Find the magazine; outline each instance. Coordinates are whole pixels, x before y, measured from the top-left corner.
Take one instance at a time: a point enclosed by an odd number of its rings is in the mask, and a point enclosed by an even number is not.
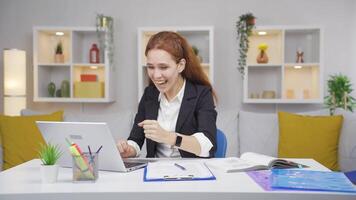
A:
[[[250,152],[245,152],[239,158],[235,157],[224,158],[220,159],[213,159],[206,162],[207,166],[219,169],[225,172],[233,172],[248,171],[259,170],[274,169],[297,168],[303,168],[308,166],[300,164],[287,160],[273,157],[261,154]]]

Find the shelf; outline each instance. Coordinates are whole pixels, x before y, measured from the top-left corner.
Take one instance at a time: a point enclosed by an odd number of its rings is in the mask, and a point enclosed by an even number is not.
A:
[[[265,67],[280,67],[283,65],[279,64],[254,64],[252,65],[248,65],[248,67],[254,67],[258,68]]]
[[[248,98],[244,100],[244,103],[262,104],[319,104],[323,102],[322,99],[310,99],[306,100],[292,99],[252,99]]]
[[[101,63],[89,63],[89,54],[92,43],[95,43],[99,46],[98,36],[105,40],[105,32],[101,31],[97,32],[95,27],[34,27],[33,31],[34,45],[34,102],[86,102],[101,103],[114,101],[114,91],[111,85],[115,79],[114,73],[110,73],[114,69],[108,58],[107,60],[100,58]],[[48,84],[52,81],[55,85],[57,90],[61,89],[61,85],[64,80],[69,82],[70,97],[50,97],[48,90]],[[59,41],[63,42],[64,63],[54,63],[54,48]],[[108,49],[99,49],[100,55],[109,55]],[[64,32],[63,36],[57,36],[55,32]],[[82,80],[81,75],[87,75]]]
[[[199,55],[201,56],[202,60],[201,62],[205,63],[209,63],[209,50],[210,52],[209,45],[209,33],[208,31],[196,30],[197,31],[192,30],[189,30],[185,31],[176,31],[184,37],[189,41],[190,45],[197,47],[199,50]]]
[[[97,44],[98,48],[99,47],[98,34],[95,30],[90,31],[86,30],[87,31],[73,31],[73,62],[78,63],[88,63],[89,61],[89,52],[92,46],[92,44]],[[104,58],[103,56],[100,56],[100,62],[105,63]],[[100,34],[104,34],[101,31]],[[100,55],[104,55],[101,52]]]
[[[256,60],[257,57],[260,51],[257,47],[262,43],[266,43],[268,46],[266,53],[269,59],[269,63],[273,63],[277,65],[281,65],[283,62],[283,31],[281,30],[261,29],[263,30],[259,30],[253,31],[253,33],[250,37],[249,49],[247,55],[247,61],[248,65],[253,65],[258,64]],[[257,34],[261,31],[266,32],[266,35],[261,35]]]
[[[65,103],[108,103],[113,102],[115,101],[111,99],[95,98],[66,98],[49,97],[45,98],[38,98],[34,100],[37,102],[55,102],[60,103],[58,102]]]
[[[283,95],[284,93],[284,98],[291,99],[320,99],[320,70],[319,66],[311,66],[305,67],[298,69],[294,68],[294,66],[286,66],[284,73],[284,90]]]
[[[52,65],[48,66],[42,65],[38,67],[38,80],[42,80],[38,82],[38,97],[50,97],[48,91],[48,85],[51,81],[52,82],[56,85],[56,89],[60,89],[61,84],[63,80],[70,81],[71,79],[70,66],[60,66]]]
[[[316,63],[320,62],[320,30],[318,29],[298,29],[296,30],[286,30],[285,35],[285,62],[289,63],[292,62],[296,62],[296,53],[299,48],[303,53],[304,62],[311,62],[309,63],[316,62]]]
[[[281,66],[277,67],[273,66],[271,67],[263,66],[259,67],[255,66],[256,67],[248,67],[247,73],[248,77],[247,84],[248,90],[248,94],[246,94],[249,98],[253,97],[254,98],[272,98],[270,95],[274,96],[273,98],[281,98],[281,78],[282,70]],[[274,92],[274,95],[270,94]]]
[[[250,49],[247,55],[247,71],[244,80],[244,92],[243,103],[291,103],[295,104],[304,103],[323,103],[323,87],[321,49],[321,41],[322,37],[320,28],[300,27],[296,28],[292,27],[258,27],[250,37]],[[269,58],[269,62],[264,64],[260,64],[255,61],[258,53],[258,45],[263,42],[268,44],[267,54]],[[303,51],[303,62],[297,62],[297,51]],[[265,35],[260,35],[259,32],[265,32]]]
[[[60,30],[50,29],[52,30],[42,30],[38,31],[38,40],[37,45],[38,49],[37,53],[38,57],[37,56],[38,63],[55,63],[54,57],[57,44],[61,42],[62,44],[63,51],[64,57],[64,63],[68,63],[71,62],[71,33],[70,31]],[[57,32],[61,32],[65,35],[60,36],[56,35]]]

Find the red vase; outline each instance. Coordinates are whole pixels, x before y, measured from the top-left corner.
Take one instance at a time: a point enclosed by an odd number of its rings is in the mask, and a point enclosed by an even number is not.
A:
[[[89,57],[90,63],[100,63],[100,57],[99,50],[96,44],[94,44],[96,43],[92,44],[92,46],[90,50],[90,54]]]

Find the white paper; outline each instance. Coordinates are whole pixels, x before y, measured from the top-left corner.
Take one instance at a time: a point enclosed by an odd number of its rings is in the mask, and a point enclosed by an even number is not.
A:
[[[161,179],[190,178],[194,179],[197,178],[208,178],[213,176],[209,169],[205,166],[205,164],[201,162],[189,161],[159,161],[157,162],[149,163],[147,167],[146,177],[148,180],[151,179]],[[176,164],[177,164],[185,168],[185,170],[175,165]]]

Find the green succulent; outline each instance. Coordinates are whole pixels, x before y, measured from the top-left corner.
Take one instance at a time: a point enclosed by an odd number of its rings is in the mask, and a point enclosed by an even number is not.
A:
[[[49,143],[47,144],[42,144],[41,142],[40,147],[40,149],[38,153],[38,155],[44,166],[45,165],[52,165],[56,164],[56,163],[60,157],[61,157],[62,153],[58,145],[53,145]]]
[[[55,50],[56,54],[63,54],[63,47],[61,42],[60,41],[57,45]]]
[[[330,115],[334,115],[336,108],[340,108],[353,112],[353,107],[354,109],[356,105],[356,101],[355,98],[351,96],[351,92],[353,91],[351,82],[347,76],[340,74],[336,75],[331,75],[330,78],[327,82],[329,95],[325,97],[325,105],[329,108],[330,112]]]
[[[199,53],[199,49],[195,46],[193,44],[192,48],[195,55],[198,55]]]

